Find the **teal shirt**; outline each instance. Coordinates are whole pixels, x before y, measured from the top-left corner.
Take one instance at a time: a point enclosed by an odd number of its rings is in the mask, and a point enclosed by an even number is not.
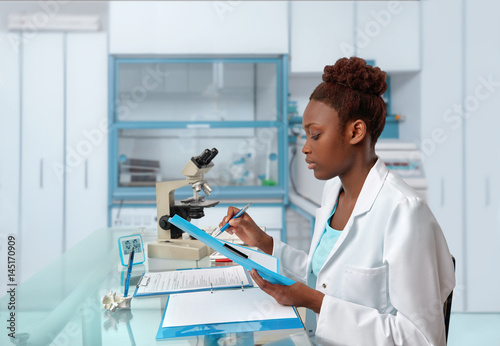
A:
[[[342,232],[343,231],[336,230],[330,227],[330,222],[332,217],[336,210],[339,201],[337,201],[330,216],[326,222],[324,231],[312,257],[312,269],[313,273],[317,276],[321,268],[322,268],[332,249]]]

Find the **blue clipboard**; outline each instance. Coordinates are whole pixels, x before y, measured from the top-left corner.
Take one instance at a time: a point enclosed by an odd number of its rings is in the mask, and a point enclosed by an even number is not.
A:
[[[156,336],[157,341],[159,339],[205,335],[209,335],[233,333],[243,333],[261,331],[288,329],[303,329],[304,326],[295,308],[294,308],[295,318],[285,318],[277,319],[230,322],[208,324],[204,324],[181,326],[162,327],[167,313],[170,299],[170,295],[167,300],[160,326]]]
[[[295,283],[295,281],[291,279],[272,271],[249,259],[241,256],[231,250],[231,247],[227,247],[227,243],[224,243],[208,234],[194,225],[177,215],[175,215],[169,219],[169,222],[197,239],[201,241],[214,250],[222,254],[228,258],[244,267],[246,270],[256,269],[260,276],[264,279],[274,284],[291,285]]]

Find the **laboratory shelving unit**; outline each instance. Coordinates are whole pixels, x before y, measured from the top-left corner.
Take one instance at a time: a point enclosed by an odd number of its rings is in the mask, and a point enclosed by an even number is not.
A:
[[[117,209],[134,208],[156,208],[156,194],[153,179],[163,181],[185,179],[180,172],[188,160],[206,148],[218,148],[219,154],[214,160],[214,167],[205,176],[214,190],[209,199],[221,200],[219,206],[242,205],[254,200],[254,206],[263,208],[278,207],[281,211],[281,239],[286,240],[285,206],[288,202],[287,188],[288,180],[288,120],[287,116],[288,86],[288,56],[216,57],[143,57],[110,55],[109,62],[109,163],[108,224],[113,227],[112,221]],[[176,201],[193,195],[190,186],[176,190]],[[130,169],[130,163],[138,160],[149,167]]]

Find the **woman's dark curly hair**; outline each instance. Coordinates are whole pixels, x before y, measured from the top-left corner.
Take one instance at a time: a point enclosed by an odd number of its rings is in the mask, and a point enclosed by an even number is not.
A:
[[[380,68],[367,65],[365,60],[357,57],[341,58],[333,65],[329,65],[324,68],[324,73],[322,77],[323,82],[319,84],[310,96],[310,100],[314,100],[322,102],[336,110],[338,113],[340,121],[340,130],[343,131],[347,123],[359,119],[363,120],[366,124],[367,130],[371,136],[371,145],[374,146],[385,125],[386,111],[386,107],[381,95],[387,90],[386,73],[380,70]]]

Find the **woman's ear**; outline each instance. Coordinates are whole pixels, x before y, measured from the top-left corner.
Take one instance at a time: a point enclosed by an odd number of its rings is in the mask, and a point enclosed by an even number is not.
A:
[[[362,120],[358,119],[350,123],[348,127],[349,143],[353,145],[355,145],[359,143],[365,138],[367,134],[367,130],[366,123]]]

